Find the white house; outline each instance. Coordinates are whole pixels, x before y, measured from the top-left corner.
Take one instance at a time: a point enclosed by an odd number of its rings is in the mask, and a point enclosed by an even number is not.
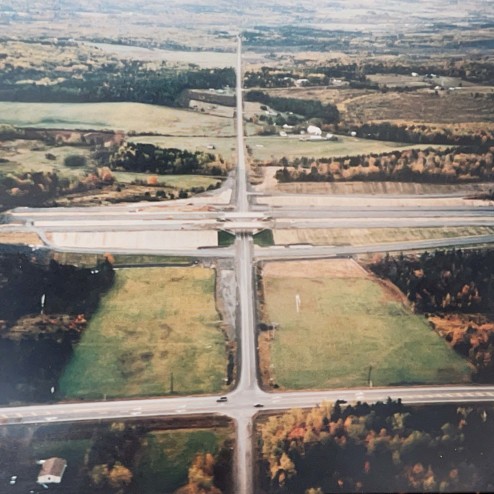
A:
[[[65,470],[67,466],[66,460],[61,458],[53,457],[48,459],[40,461],[41,467],[37,480],[37,484],[61,483],[62,478]]]
[[[320,136],[322,135],[322,130],[318,127],[313,125],[309,125],[307,129],[307,133],[311,135]]]

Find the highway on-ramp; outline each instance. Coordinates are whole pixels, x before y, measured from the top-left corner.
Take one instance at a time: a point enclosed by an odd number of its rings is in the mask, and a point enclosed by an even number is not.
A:
[[[0,423],[10,424],[25,423],[46,423],[102,419],[217,414],[229,416],[236,421],[235,494],[254,494],[254,478],[253,419],[260,410],[273,411],[316,406],[325,400],[371,401],[401,398],[405,403],[494,402],[494,386],[425,386],[391,387],[272,393],[268,393],[260,389],[257,377],[255,283],[254,260],[343,256],[373,252],[427,249],[455,245],[469,245],[494,242],[494,235],[480,235],[469,237],[376,244],[364,246],[302,246],[264,248],[254,247],[252,231],[241,226],[242,215],[246,225],[252,211],[268,211],[270,218],[267,224],[280,227],[284,225],[302,227],[307,220],[313,225],[335,225],[339,221],[360,225],[364,218],[373,220],[376,225],[412,226],[438,224],[444,217],[453,225],[493,225],[494,215],[492,209],[466,207],[387,210],[383,208],[367,208],[349,207],[331,209],[331,219],[324,208],[267,208],[263,206],[250,207],[243,124],[242,69],[241,40],[239,36],[237,43],[236,127],[237,131],[237,164],[233,207],[239,218],[233,247],[197,249],[175,251],[163,247],[135,250],[122,246],[111,251],[122,253],[139,253],[201,257],[234,258],[239,306],[238,329],[240,345],[236,388],[227,395],[227,401],[217,402],[217,396],[196,396],[70,403],[0,408]],[[151,229],[172,231],[177,225],[190,230],[214,227],[225,229],[229,227],[219,211],[190,211],[186,212],[160,211],[154,204],[152,208],[141,206],[50,210],[18,209],[11,213],[12,223],[1,228],[27,228],[39,233],[47,248],[70,252],[105,252],[104,247],[94,248],[60,247],[50,242],[45,234],[51,231],[74,231],[100,229],[104,231],[117,231]]]

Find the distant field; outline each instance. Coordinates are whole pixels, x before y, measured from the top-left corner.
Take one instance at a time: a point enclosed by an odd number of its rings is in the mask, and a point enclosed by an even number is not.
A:
[[[64,165],[64,159],[70,155],[80,155],[85,156],[91,165],[89,147],[76,146],[49,146],[40,141],[30,140],[14,140],[12,141],[2,141],[0,147],[0,158],[9,161],[5,163],[0,163],[0,173],[4,174],[13,172],[20,173],[33,171],[42,172],[57,171],[62,177],[80,177],[84,175],[87,170],[87,167],[75,168],[68,167]],[[45,155],[49,153],[53,155],[56,159],[48,159]]]
[[[210,137],[198,137],[156,136],[146,136],[130,137],[128,140],[133,142],[154,144],[155,146],[183,149],[194,151],[208,152],[221,155],[227,161],[232,162],[234,156],[236,151],[236,142],[234,138],[228,137],[220,137],[213,135]],[[212,145],[215,149],[208,149]]]
[[[313,261],[304,263],[290,262],[266,264],[263,274],[265,293],[265,307],[268,320],[280,324],[271,348],[271,364],[274,380],[282,389],[322,389],[368,385],[369,366],[373,366],[371,378],[374,386],[413,384],[438,384],[468,382],[471,371],[465,361],[451,350],[439,336],[431,330],[423,317],[412,314],[395,291],[384,286],[368,275],[355,269],[353,261]],[[296,312],[295,297],[298,293],[301,301],[300,312]]]
[[[208,176],[196,175],[155,175],[158,180],[158,184],[180,189],[188,189],[192,187],[202,187],[206,188],[210,185],[216,184],[221,179]],[[122,172],[113,172],[113,175],[118,182],[123,183],[130,183],[136,180],[142,180],[146,181],[151,175],[142,173]]]
[[[279,161],[280,158],[285,157],[291,159],[304,156],[310,158],[314,158],[348,156],[372,153],[377,153],[390,152],[398,149],[402,150],[407,149],[423,149],[432,146],[420,145],[411,145],[382,141],[362,139],[344,136],[338,136],[338,141],[301,141],[299,136],[292,136],[288,137],[274,136],[264,137],[259,136],[255,137],[246,137],[246,144],[252,149],[252,155],[255,160],[268,161]]]
[[[223,135],[233,135],[234,131],[231,119],[223,118],[190,111],[166,107],[136,103],[34,103],[0,102],[0,123],[23,127],[60,128],[69,129],[92,129],[96,130],[111,129],[141,133],[151,132],[170,135],[196,136]]]
[[[398,93],[394,92],[372,94],[361,98],[357,98],[347,103],[344,118],[358,122],[403,120],[413,122],[443,123],[482,122],[494,122],[494,100],[483,98],[475,98],[472,91],[468,88],[461,88],[450,92],[446,91],[440,92],[439,96],[428,90]]]
[[[115,286],[102,300],[99,309],[90,322],[75,350],[74,355],[60,380],[60,394],[67,398],[91,398],[163,395],[170,393],[170,379],[173,372],[174,392],[179,394],[212,393],[223,390],[226,373],[225,339],[219,327],[220,317],[215,308],[214,293],[214,271],[199,267],[172,267],[168,268],[148,268],[120,270],[116,272]]]
[[[91,43],[85,42],[85,44],[119,56],[120,58],[127,59],[158,62],[163,61],[178,65],[187,65],[191,64],[196,65],[202,68],[218,68],[233,67],[235,64],[235,52],[230,53],[210,51],[179,51],[159,49],[158,48],[152,49],[142,47],[134,46],[105,43]],[[235,47],[234,41],[231,41],[232,51]]]
[[[362,245],[400,241],[406,241],[471,236],[494,234],[494,227],[471,226],[467,227],[415,228],[364,228],[298,229],[274,229],[273,233],[275,244],[308,243],[315,245],[340,245],[344,244],[355,245]]]
[[[217,428],[213,429],[195,429],[149,432],[144,439],[146,447],[137,464],[134,468],[135,487],[137,492],[149,494],[158,494],[175,492],[178,488],[187,483],[187,477],[188,469],[197,454],[204,452],[217,453],[223,443],[233,432],[227,428]]]

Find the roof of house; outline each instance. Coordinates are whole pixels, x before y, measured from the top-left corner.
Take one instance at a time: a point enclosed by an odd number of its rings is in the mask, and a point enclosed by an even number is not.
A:
[[[67,465],[66,460],[61,458],[55,457],[51,457],[53,458],[46,459],[42,465],[38,476],[50,475],[55,476],[62,477],[64,471]]]

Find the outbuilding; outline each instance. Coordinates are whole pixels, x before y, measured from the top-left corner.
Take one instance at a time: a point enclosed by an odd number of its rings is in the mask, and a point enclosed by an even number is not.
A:
[[[41,468],[37,480],[37,484],[61,483],[62,478],[65,470],[67,466],[67,461],[64,459],[56,457],[52,457],[45,460],[40,460]]]

